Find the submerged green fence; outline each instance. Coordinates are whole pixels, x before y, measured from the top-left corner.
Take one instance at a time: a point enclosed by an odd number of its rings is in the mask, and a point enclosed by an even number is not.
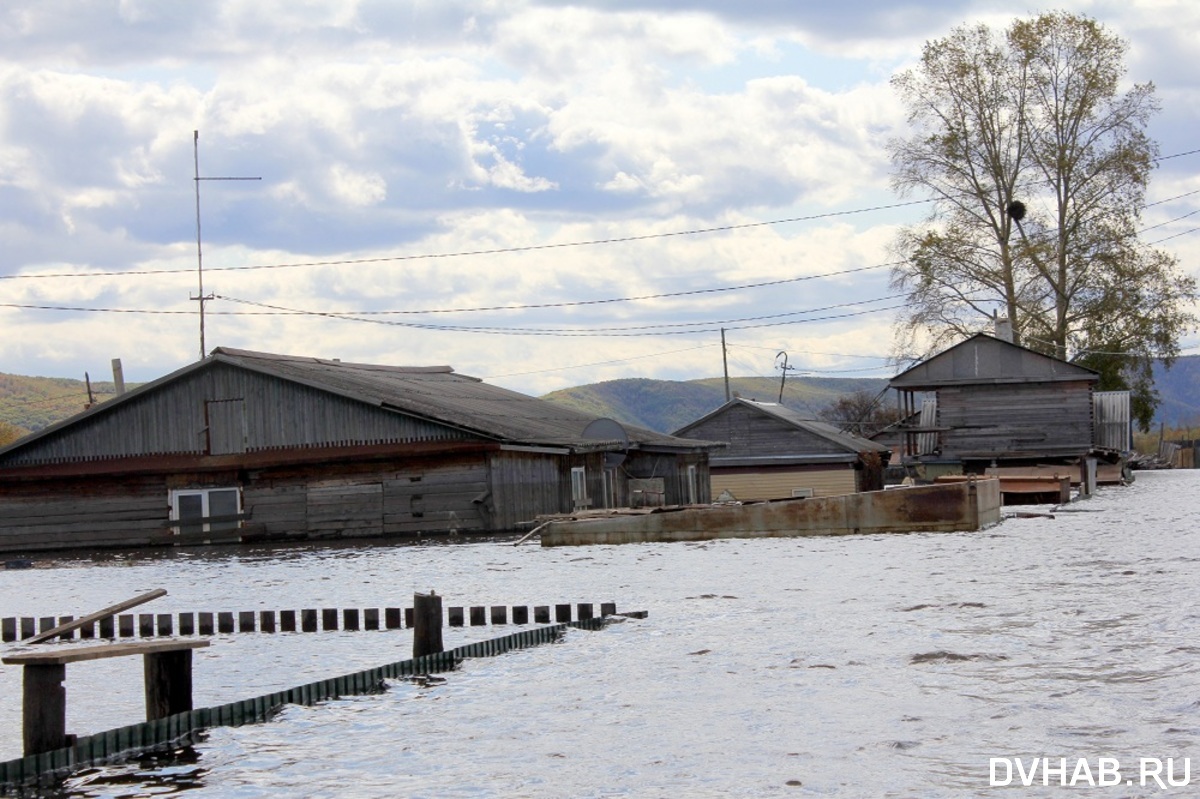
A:
[[[0,763],[0,795],[33,787],[37,783],[77,768],[121,760],[133,755],[194,741],[193,734],[205,729],[220,726],[238,726],[266,721],[286,704],[307,705],[344,696],[380,693],[385,690],[384,680],[453,670],[464,658],[493,656],[558,640],[568,628],[599,630],[612,620],[607,618],[594,618],[530,629],[501,637],[465,645],[448,651],[393,663],[292,688],[218,706],[198,709],[78,738],[70,747]]]

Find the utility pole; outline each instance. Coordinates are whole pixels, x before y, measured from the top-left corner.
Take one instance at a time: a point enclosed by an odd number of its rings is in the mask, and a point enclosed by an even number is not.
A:
[[[242,181],[261,180],[261,177],[201,177],[199,173],[198,158],[198,130],[194,130],[194,146],[196,229],[198,276],[198,295],[190,298],[199,302],[199,318],[200,360],[206,356],[205,329],[205,303],[213,298],[212,294],[206,295],[204,291],[201,237],[200,184],[201,180],[226,181]]]
[[[725,394],[726,402],[730,401],[731,397],[727,358],[727,354],[725,338],[725,329],[721,327],[721,338],[723,362]]]
[[[784,387],[788,370],[793,368],[788,365],[788,356],[786,351],[780,351],[776,357],[776,366],[781,369],[781,382],[778,402],[782,405],[783,399]],[[782,366],[779,365],[779,359],[782,355],[783,361]]]

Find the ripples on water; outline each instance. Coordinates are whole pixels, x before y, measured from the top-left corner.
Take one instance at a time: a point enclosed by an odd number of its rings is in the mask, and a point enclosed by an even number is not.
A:
[[[432,587],[450,604],[475,605],[613,601],[651,614],[596,632],[571,631],[563,643],[467,662],[440,684],[393,683],[387,693],[286,709],[267,725],[214,729],[176,757],[83,772],[64,784],[61,796],[120,797],[186,792],[191,796],[635,797],[728,796],[972,797],[1010,789],[1022,796],[1089,794],[1088,787],[988,789],[989,757],[1118,758],[1132,772],[1138,757],[1194,757],[1200,782],[1200,622],[1192,601],[1200,578],[1200,544],[1193,529],[1200,473],[1140,473],[1133,487],[1108,489],[1049,518],[1010,519],[983,533],[874,536],[546,549],[493,542],[448,546],[290,547],[285,550],[183,550],[167,555],[59,559],[27,571],[0,572],[4,616],[82,613],[159,586],[170,593],[150,606],[159,611],[398,606]],[[222,636],[195,655],[196,706],[216,704],[405,658],[412,641],[406,631]],[[137,721],[142,713],[140,661],[73,664],[68,670],[69,729],[82,734]],[[8,666],[0,674],[0,758],[20,754],[20,674]],[[491,627],[446,631],[446,646],[505,632]],[[1188,795],[1125,786],[1095,790],[1105,796]]]

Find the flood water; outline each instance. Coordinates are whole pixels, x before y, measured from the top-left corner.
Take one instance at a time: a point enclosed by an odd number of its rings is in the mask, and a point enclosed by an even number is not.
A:
[[[158,796],[179,792],[198,797],[775,797],[1190,796],[1200,780],[1200,612],[1194,603],[1200,579],[1200,472],[1138,472],[1136,482],[1064,508],[1052,518],[1011,518],[985,532],[553,548],[489,541],[461,544],[191,550],[45,560],[28,570],[0,571],[0,616],[80,615],[156,587],[170,593],[143,609],[161,612],[410,605],[413,592],[435,589],[449,606],[617,602],[619,610],[647,610],[650,617],[566,635],[564,642],[466,662],[435,685],[394,682],[386,693],[286,709],[267,724],[209,730],[205,740],[175,759],[90,770],[67,781],[58,795],[78,797]],[[194,661],[195,706],[214,705],[406,658],[412,643],[409,631],[219,635]],[[138,721],[143,714],[140,660],[128,658],[67,666],[68,730],[82,735]],[[20,756],[20,673],[7,665],[0,670],[0,759]],[[1141,758],[1174,763],[1160,778],[1182,783],[1188,758],[1191,785],[1141,785]],[[489,627],[445,630],[447,648],[510,630]],[[1036,773],[1027,788],[1013,762],[1025,769],[1043,757],[1067,775]],[[1104,778],[1102,757],[1119,769],[1119,785],[1089,788]]]

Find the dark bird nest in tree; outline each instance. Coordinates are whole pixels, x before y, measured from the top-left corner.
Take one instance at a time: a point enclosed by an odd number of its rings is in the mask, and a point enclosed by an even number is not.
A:
[[[1026,216],[1026,207],[1020,200],[1014,200],[1009,203],[1007,207],[1008,216],[1015,221],[1019,222]]]

